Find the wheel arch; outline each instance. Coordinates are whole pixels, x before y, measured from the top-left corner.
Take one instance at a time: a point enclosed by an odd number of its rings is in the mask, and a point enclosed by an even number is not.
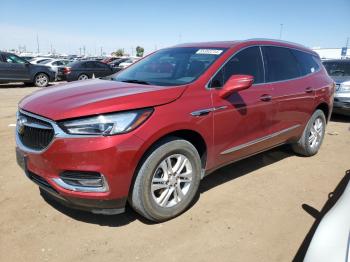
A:
[[[47,76],[49,81],[50,81],[50,77],[48,73],[43,71],[38,71],[34,73],[32,78],[32,82],[34,82],[37,75],[41,74],[45,74]]]
[[[330,110],[329,105],[325,102],[320,102],[317,106],[314,111],[319,110],[323,111],[324,115],[325,113],[326,120],[328,123],[330,116]]]
[[[201,161],[202,170],[205,169],[207,161],[207,152],[208,148],[204,138],[199,132],[189,129],[178,129],[180,130],[175,130],[162,135],[156,139],[148,145],[146,151],[145,149],[138,161],[132,177],[131,182],[129,188],[129,197],[133,190],[134,182],[136,178],[138,172],[142,164],[145,160],[151,153],[156,148],[163,143],[164,143],[172,138],[180,138],[185,140],[191,143],[197,150],[199,154]]]

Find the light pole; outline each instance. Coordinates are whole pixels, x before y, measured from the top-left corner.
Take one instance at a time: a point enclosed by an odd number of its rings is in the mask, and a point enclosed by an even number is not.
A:
[[[37,42],[37,53],[38,55],[40,51],[39,44],[39,40],[38,33],[36,38]]]
[[[283,25],[284,24],[280,24],[280,30],[279,39],[281,40],[282,39]]]

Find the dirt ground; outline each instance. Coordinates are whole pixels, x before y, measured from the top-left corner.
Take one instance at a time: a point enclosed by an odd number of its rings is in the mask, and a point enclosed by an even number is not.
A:
[[[327,134],[319,154],[314,157],[308,158],[295,156],[287,147],[278,148],[244,160],[221,169],[204,179],[200,187],[200,194],[195,203],[189,210],[177,218],[162,224],[150,224],[128,208],[125,214],[113,216],[104,216],[69,210],[57,204],[46,202],[40,195],[37,186],[27,179],[16,163],[15,158],[14,124],[18,101],[38,88],[20,88],[16,85],[0,85],[0,257],[0,261],[168,261],[287,261],[293,260],[315,220],[307,211],[313,208],[321,210],[328,198],[328,194],[334,190],[350,167],[350,118],[340,117],[333,118],[327,128]]]

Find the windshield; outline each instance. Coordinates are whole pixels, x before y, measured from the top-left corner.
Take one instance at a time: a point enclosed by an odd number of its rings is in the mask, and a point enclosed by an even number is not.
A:
[[[124,82],[128,82],[164,86],[182,85],[187,84],[197,79],[202,74],[203,74],[208,67],[223,54],[226,49],[220,48],[203,48],[184,47],[180,48],[172,48],[161,50],[155,53],[113,76],[112,75],[112,80]]]
[[[327,71],[330,76],[350,76],[350,62],[325,62],[323,63]]]

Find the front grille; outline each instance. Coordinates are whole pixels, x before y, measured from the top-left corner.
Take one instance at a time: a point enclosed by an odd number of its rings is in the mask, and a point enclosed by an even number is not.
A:
[[[43,150],[49,145],[52,140],[54,136],[54,130],[51,124],[43,120],[27,115],[28,114],[18,113],[17,129],[17,133],[19,138],[23,145],[31,149],[36,150]]]

